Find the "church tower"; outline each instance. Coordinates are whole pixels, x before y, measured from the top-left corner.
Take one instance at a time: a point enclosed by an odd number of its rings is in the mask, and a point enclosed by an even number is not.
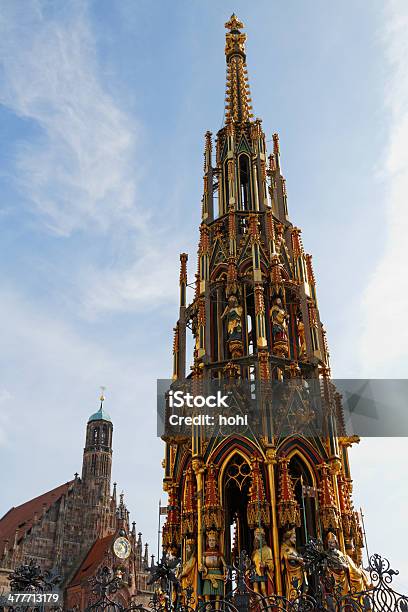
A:
[[[103,497],[110,496],[111,473],[112,461],[112,443],[113,425],[110,417],[104,409],[103,405],[105,397],[101,394],[100,401],[100,406],[99,410],[90,416],[88,420],[86,432],[86,441],[84,451],[82,471],[82,481],[98,491],[98,495]]]
[[[104,394],[100,398],[100,405],[99,410],[90,416],[87,423],[85,446],[83,455],[82,476],[82,486],[84,501],[88,509],[87,513],[91,539],[104,536],[112,530],[112,503],[116,508],[116,491],[114,486],[114,497],[111,496],[112,443],[113,425],[110,417],[104,408]]]
[[[352,484],[347,449],[356,440],[345,436],[340,398],[330,380],[330,367],[326,336],[320,317],[311,256],[304,251],[300,230],[289,219],[286,184],[282,171],[279,137],[274,133],[269,157],[261,120],[253,117],[246,62],[244,26],[234,14],[226,24],[226,97],[225,122],[214,142],[210,131],[205,134],[204,182],[194,301],[187,305],[187,254],[181,254],[179,318],[175,327],[173,358],[174,385],[188,377],[197,382],[235,380],[255,384],[286,383],[286,406],[308,413],[307,381],[315,381],[325,401],[324,428],[310,435],[291,434],[277,417],[277,404],[268,396],[258,403],[262,432],[224,436],[206,432],[205,428],[193,431],[190,439],[166,437],[164,490],[168,492],[168,515],[163,530],[163,548],[176,550],[183,560],[183,586],[191,584],[198,599],[222,598],[224,569],[244,550],[252,557],[258,578],[254,586],[260,593],[290,596],[291,566],[286,563],[285,550],[299,550],[312,536],[325,540],[330,532],[335,535],[341,549],[361,563],[362,533],[351,499]],[[186,334],[191,328],[195,345],[191,373],[186,371]]]

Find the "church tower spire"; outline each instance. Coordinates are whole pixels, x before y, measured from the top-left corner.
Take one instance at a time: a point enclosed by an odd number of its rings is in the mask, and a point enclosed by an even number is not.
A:
[[[192,550],[197,556],[196,597],[199,589],[211,600],[223,594],[224,582],[207,578],[212,563],[205,552],[211,550],[219,561],[216,574],[223,575],[222,559],[230,566],[244,549],[255,559],[264,558],[253,586],[263,593],[291,594],[290,561],[284,558],[289,545],[300,548],[311,538],[325,539],[331,530],[344,549],[347,543],[358,561],[361,542],[358,525],[349,519],[344,500],[345,484],[349,493],[351,486],[347,449],[354,440],[346,436],[339,397],[330,380],[329,354],[318,306],[315,277],[310,255],[305,252],[299,230],[289,219],[286,182],[281,169],[281,153],[278,133],[272,135],[272,151],[268,159],[265,136],[260,119],[253,119],[246,67],[244,24],[234,14],[226,24],[227,95],[225,124],[215,138],[215,165],[211,132],[205,134],[204,184],[194,299],[187,305],[187,254],[181,254],[180,283],[180,315],[175,327],[173,355],[173,386],[186,383],[186,333],[193,332],[191,379],[195,388],[207,382],[232,385],[236,381],[248,385],[251,404],[259,419],[260,431],[225,435],[215,428],[193,428],[190,441],[166,435],[164,488],[169,496],[167,523],[163,529],[163,545],[187,563]],[[311,389],[315,389],[324,402],[323,427],[315,429]],[[290,429],[295,414],[302,415],[308,435]],[[271,390],[284,383],[283,404],[278,408]],[[257,382],[270,393],[263,395]],[[193,508],[190,491],[195,491]]]

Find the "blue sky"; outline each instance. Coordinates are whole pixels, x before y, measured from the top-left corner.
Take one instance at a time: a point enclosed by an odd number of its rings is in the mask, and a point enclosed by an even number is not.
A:
[[[96,408],[99,386],[106,385],[106,408],[114,420],[114,475],[138,526],[155,548],[156,510],[161,491],[163,447],[155,436],[155,379],[170,375],[172,330],[177,315],[179,251],[190,252],[190,279],[194,275],[202,183],[203,139],[206,129],[216,132],[222,125],[225,82],[224,23],[234,10],[246,24],[249,76],[255,115],[261,117],[269,139],[279,131],[291,220],[302,229],[305,249],[313,254],[320,309],[327,330],[334,377],[406,377],[408,373],[408,295],[405,248],[408,220],[405,198],[408,186],[408,77],[406,72],[408,9],[404,0],[328,3],[323,0],[288,2],[227,0],[220,2],[134,0],[82,2],[3,1],[0,16],[0,178],[1,200],[0,315],[3,323],[0,362],[0,459],[3,466],[0,513],[68,479],[80,469],[86,419]],[[363,440],[351,454],[357,506],[364,506],[370,549],[386,554],[407,575],[408,567],[394,525],[404,527],[408,498],[403,466],[406,459],[405,440]]]

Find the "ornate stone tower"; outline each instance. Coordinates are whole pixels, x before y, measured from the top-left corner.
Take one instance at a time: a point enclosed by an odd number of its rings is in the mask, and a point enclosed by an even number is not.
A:
[[[112,508],[111,485],[112,451],[112,443],[113,425],[110,417],[103,407],[104,399],[103,393],[100,398],[100,409],[89,417],[86,430],[86,439],[83,457],[82,474],[82,484],[84,501],[88,508],[88,517],[89,527],[92,531],[91,537],[93,541],[96,537],[102,537],[112,529]],[[116,506],[116,499],[113,500]],[[116,493],[114,488],[114,498]]]
[[[82,473],[82,479],[84,483],[92,484],[92,488],[98,490],[97,497],[110,495],[111,465],[112,467],[112,443],[113,425],[110,417],[103,408],[104,396],[101,394],[100,403],[100,407],[98,411],[90,416],[88,420],[86,434],[86,441],[84,451]]]
[[[257,434],[220,436],[206,433],[204,428],[193,431],[190,439],[166,438],[164,489],[168,492],[168,516],[163,531],[163,546],[177,550],[183,561],[183,586],[191,583],[197,596],[206,599],[222,597],[224,569],[243,549],[251,555],[258,577],[253,587],[263,593],[289,594],[294,565],[287,563],[288,551],[295,553],[310,537],[326,538],[329,532],[335,533],[342,549],[360,561],[362,544],[361,529],[351,501],[352,484],[348,459],[348,447],[354,440],[344,436],[341,401],[330,380],[329,357],[324,329],[320,320],[311,256],[304,252],[300,230],[289,221],[286,185],[281,168],[279,137],[274,133],[272,153],[268,157],[261,119],[253,119],[247,72],[243,24],[233,15],[228,22],[225,48],[227,71],[225,124],[217,134],[213,161],[211,132],[205,134],[204,183],[195,294],[192,304],[187,304],[187,254],[181,254],[180,291],[180,311],[174,338],[173,378],[176,384],[186,378],[186,328],[193,330],[195,344],[192,371],[187,375],[194,381],[242,380],[250,384],[287,382],[286,407],[307,414],[307,381],[315,381],[326,403],[325,428],[309,435],[291,434],[283,428],[274,399],[266,397],[258,407],[263,429]]]

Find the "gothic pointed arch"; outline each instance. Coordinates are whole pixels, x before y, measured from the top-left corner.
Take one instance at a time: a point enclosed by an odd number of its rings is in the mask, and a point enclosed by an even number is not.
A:
[[[249,463],[252,457],[256,457],[260,459],[265,458],[260,447],[256,442],[246,437],[239,435],[232,437],[224,437],[220,439],[211,440],[206,450],[206,453],[204,457],[207,463],[208,462],[214,463],[220,467],[232,453],[237,452],[241,454]]]

